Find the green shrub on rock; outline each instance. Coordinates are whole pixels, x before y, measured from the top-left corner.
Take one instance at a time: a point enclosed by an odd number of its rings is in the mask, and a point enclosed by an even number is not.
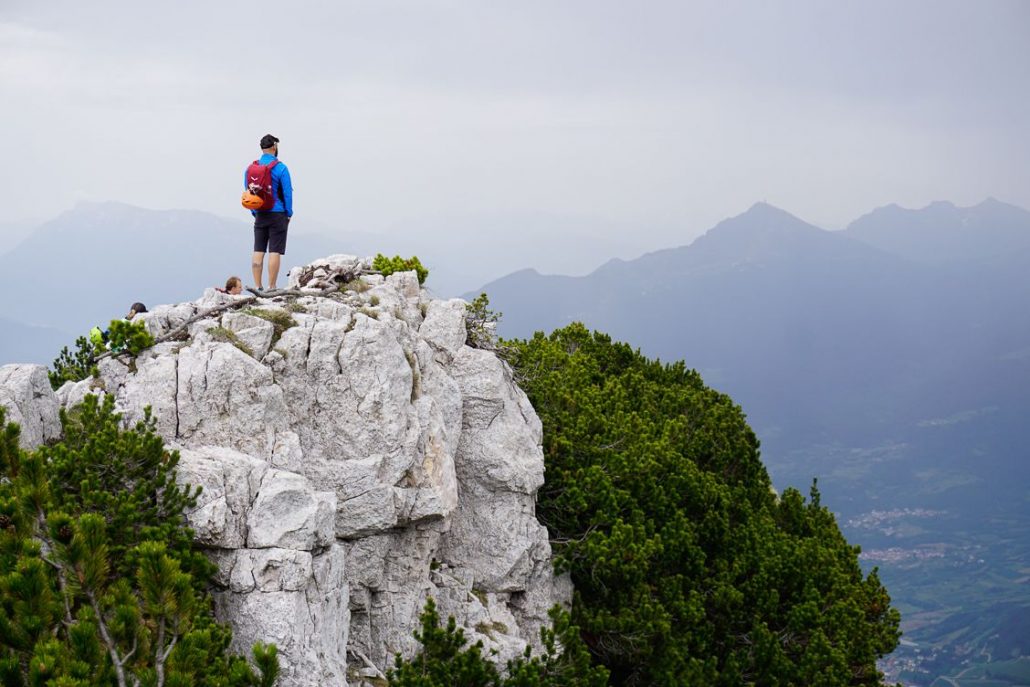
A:
[[[630,347],[575,324],[546,336],[540,332],[529,341],[507,341],[508,357],[544,425],[545,483],[539,494],[538,515],[548,528],[560,569],[570,572],[576,590],[572,616],[596,662],[610,669],[612,685],[724,686],[753,685],[881,685],[875,661],[897,646],[899,617],[875,572],[865,577],[857,564],[857,548],[848,544],[814,486],[808,502],[793,488],[777,499],[759,455],[759,443],[738,406],[728,397],[705,386],[698,374],[682,365],[649,360]]]
[[[94,345],[86,336],[81,336],[76,339],[74,352],[70,351],[68,347],[64,347],[58,357],[54,360],[48,373],[51,386],[54,390],[58,389],[66,382],[70,381],[77,382],[94,375],[96,371],[96,358],[104,349]]]
[[[78,382],[96,374],[96,363],[99,357],[105,354],[108,348],[101,344],[95,343],[83,335],[75,340],[75,351],[71,352],[67,346],[63,348],[59,356],[52,362],[52,368],[48,374],[52,388],[56,390],[69,381]],[[142,321],[112,320],[109,325],[107,345],[112,353],[127,353],[133,356],[154,345],[155,340]]]
[[[154,345],[155,341],[153,337],[147,330],[143,321],[111,320],[109,328],[109,347],[111,351],[117,353],[126,352],[134,356],[138,355],[144,350]]]
[[[503,313],[490,310],[488,297],[486,293],[482,293],[467,305],[465,314],[466,334],[466,345],[476,348],[488,350],[498,350],[498,339],[496,331],[496,326]]]
[[[174,477],[179,454],[166,451],[150,417],[125,430],[110,397],[87,396],[81,406],[62,414],[63,440],[27,453],[19,448],[17,425],[6,424],[0,407],[0,572],[0,684],[75,687],[114,685],[119,687],[207,685],[223,687],[272,686],[279,666],[274,647],[254,647],[257,675],[244,659],[227,653],[231,632],[214,621],[207,587],[214,567],[194,546],[182,512],[194,504],[198,491],[178,486]]]
[[[418,257],[414,256],[410,258],[405,259],[398,255],[390,258],[380,253],[376,255],[373,261],[372,268],[385,276],[398,272],[415,271],[420,284],[424,283],[429,273],[428,269],[423,266]]]
[[[528,647],[524,655],[508,663],[503,675],[484,654],[481,641],[467,648],[463,629],[458,628],[454,618],[450,617],[445,627],[441,627],[434,600],[429,598],[420,619],[421,627],[413,636],[422,644],[420,652],[408,662],[396,656],[394,668],[387,673],[390,687],[604,687],[607,683],[607,672],[604,668],[590,665],[590,658],[578,634],[578,629],[571,624],[568,613],[557,607],[551,610],[552,628],[542,630],[541,635],[545,650],[543,655],[533,656]]]

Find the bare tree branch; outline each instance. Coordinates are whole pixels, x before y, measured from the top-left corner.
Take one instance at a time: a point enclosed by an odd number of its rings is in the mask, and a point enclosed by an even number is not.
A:
[[[62,565],[49,557],[53,549],[53,545],[46,533],[45,513],[40,509],[37,513],[37,519],[38,533],[41,544],[41,559],[50,565],[56,570],[59,589],[62,598],[65,614],[64,621],[66,626],[71,626],[73,622],[69,598],[70,594],[65,577],[65,572]]]
[[[127,687],[124,666],[125,659],[119,657],[118,650],[109,632],[101,609],[94,593],[92,590],[87,590],[86,594],[96,617],[100,634],[107,648],[115,670],[118,687]]]

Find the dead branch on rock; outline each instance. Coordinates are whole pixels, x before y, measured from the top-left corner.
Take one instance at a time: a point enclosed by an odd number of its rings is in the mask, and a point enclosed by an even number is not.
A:
[[[254,304],[261,300],[276,300],[280,298],[292,296],[297,297],[306,296],[337,299],[332,297],[339,293],[339,286],[347,281],[334,281],[317,290],[290,288],[259,292],[253,289],[248,289],[253,295],[247,296],[203,310],[190,317],[180,325],[156,338],[154,345],[174,340],[186,333],[191,325],[199,321],[250,305]],[[117,359],[125,355],[131,355],[128,351],[108,351],[95,357],[97,362],[107,358],[113,358]],[[350,277],[349,281],[363,274],[371,274],[371,272],[362,272],[357,274],[347,273]]]
[[[258,292],[252,289],[247,289],[254,295],[248,296],[204,310],[189,318],[185,322],[174,329],[156,338],[155,344],[166,342],[174,339],[182,333],[188,330],[189,326],[198,321],[255,303],[260,299],[267,300],[272,300],[288,296],[299,296],[328,297],[338,290],[338,286],[334,284],[317,291],[304,290],[295,288],[291,289],[278,289],[274,291]]]

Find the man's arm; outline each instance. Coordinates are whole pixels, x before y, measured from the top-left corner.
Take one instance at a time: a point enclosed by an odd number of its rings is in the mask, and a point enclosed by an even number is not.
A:
[[[288,168],[284,165],[280,182],[284,206],[287,217],[292,217],[293,212],[292,201],[292,184]]]

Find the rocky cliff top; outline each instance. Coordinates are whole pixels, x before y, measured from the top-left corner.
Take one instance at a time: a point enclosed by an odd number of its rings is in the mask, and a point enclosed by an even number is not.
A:
[[[427,595],[502,661],[537,643],[550,606],[570,600],[570,582],[554,576],[546,529],[535,518],[535,493],[544,481],[540,421],[504,363],[491,352],[466,346],[465,301],[431,299],[413,273],[370,274],[370,260],[337,254],[291,271],[288,289],[273,297],[231,296],[210,289],[197,301],[157,307],[141,317],[159,343],[135,359],[102,359],[98,378],[67,384],[53,394],[41,366],[0,367],[0,402],[23,427],[23,444],[35,445],[60,435],[57,408],[74,404],[90,393],[111,394],[129,423],[151,407],[166,443],[181,452],[180,480],[204,487],[190,521],[197,539],[218,564],[217,614],[233,625],[236,648],[245,651],[255,640],[278,644],[283,667],[282,686],[359,684],[380,679],[397,651],[410,656],[417,647],[412,636]]]

